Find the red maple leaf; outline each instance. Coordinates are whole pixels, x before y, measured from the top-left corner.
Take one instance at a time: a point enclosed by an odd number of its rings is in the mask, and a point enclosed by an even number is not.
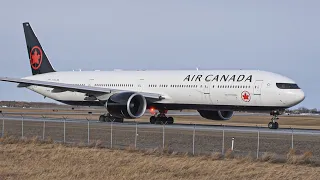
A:
[[[41,63],[39,62],[40,58],[40,53],[39,55],[37,50],[35,50],[33,54],[31,56],[31,64],[37,64]]]
[[[248,93],[244,93],[242,97],[243,97],[244,100],[248,100],[249,99],[249,95],[246,94]]]

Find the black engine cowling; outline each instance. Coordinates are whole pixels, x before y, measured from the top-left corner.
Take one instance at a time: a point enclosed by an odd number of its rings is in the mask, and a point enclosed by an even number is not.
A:
[[[112,116],[120,118],[132,119],[141,117],[145,112],[146,111],[147,103],[145,97],[140,94],[132,92],[121,92],[123,93],[118,93],[111,96],[110,97],[107,101],[105,105],[108,111]]]
[[[218,120],[222,121],[224,120],[228,120],[233,116],[234,112],[232,111],[216,111],[202,110],[198,110],[198,111],[202,117],[207,119],[214,120]]]

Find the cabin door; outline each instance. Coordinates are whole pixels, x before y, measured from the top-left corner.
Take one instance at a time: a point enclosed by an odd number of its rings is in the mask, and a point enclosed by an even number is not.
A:
[[[254,91],[254,95],[261,95],[261,90],[263,82],[263,80],[256,80],[253,89],[254,87],[254,89],[253,93]]]
[[[136,91],[138,92],[142,92],[143,91],[144,79],[142,78],[140,79],[138,79],[136,86]]]
[[[92,77],[90,80],[89,78],[88,86],[94,86],[94,79]]]
[[[210,86],[211,83],[205,83],[201,85],[203,90],[203,99],[206,104],[210,104],[212,103],[211,99]]]

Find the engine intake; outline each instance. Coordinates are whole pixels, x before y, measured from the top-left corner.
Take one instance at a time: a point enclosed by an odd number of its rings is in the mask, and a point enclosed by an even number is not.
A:
[[[132,119],[141,117],[145,112],[146,111],[147,103],[145,97],[140,94],[132,92],[121,92],[123,93],[118,93],[111,96],[110,97],[107,101],[105,105],[108,111],[112,116],[120,118]]]
[[[198,110],[198,111],[202,117],[207,119],[214,120],[228,120],[233,116],[234,112],[232,111],[216,111],[202,110]]]

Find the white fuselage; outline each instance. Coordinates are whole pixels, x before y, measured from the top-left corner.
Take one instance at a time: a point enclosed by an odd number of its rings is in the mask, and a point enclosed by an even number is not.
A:
[[[303,91],[299,88],[279,88],[275,83],[281,83],[296,84],[293,80],[281,75],[265,71],[249,70],[221,70],[191,71],[189,70],[165,71],[85,71],[57,72],[42,74],[26,77],[28,79],[79,85],[118,89],[131,91],[163,94],[165,98],[157,103],[175,104],[212,105],[221,106],[248,107],[252,106],[259,107],[280,107],[287,108],[295,105],[301,102],[305,97]],[[49,98],[63,102],[78,102],[85,101],[86,94],[82,93],[67,91],[60,92],[47,87],[33,86],[29,86],[28,88]]]

